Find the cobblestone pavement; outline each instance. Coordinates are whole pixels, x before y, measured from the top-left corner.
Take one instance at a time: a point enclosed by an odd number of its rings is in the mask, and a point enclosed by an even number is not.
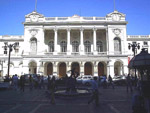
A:
[[[90,103],[92,104],[88,105],[87,102],[89,98],[90,97],[82,97],[62,98],[56,98],[56,104],[51,106],[49,97],[46,94],[44,89],[40,90],[37,89],[30,92],[28,88],[26,88],[25,92],[16,91],[11,89],[7,90],[0,90],[0,113],[132,113],[131,106],[131,99],[132,93],[128,93],[126,92],[126,88],[123,86],[119,86],[121,87],[116,87],[114,90],[110,88],[106,89],[101,88],[99,89],[100,93],[99,96],[100,104],[97,108],[94,103]]]

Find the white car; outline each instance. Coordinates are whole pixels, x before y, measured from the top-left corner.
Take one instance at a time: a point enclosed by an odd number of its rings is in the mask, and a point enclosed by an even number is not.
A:
[[[79,83],[80,83],[84,85],[89,86],[91,81],[92,79],[93,81],[93,76],[91,75],[82,75],[84,76],[80,76],[76,78],[78,84]]]

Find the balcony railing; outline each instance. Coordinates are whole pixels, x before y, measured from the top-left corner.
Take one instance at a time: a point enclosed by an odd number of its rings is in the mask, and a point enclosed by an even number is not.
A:
[[[127,38],[150,38],[150,35],[128,35]]]
[[[78,16],[80,17],[45,17],[45,21],[59,21],[57,20],[66,21],[70,21],[75,19],[76,20],[80,20],[85,21],[83,20],[88,21],[93,21],[91,20],[98,21],[106,21],[106,18],[104,17],[82,17]]]
[[[53,52],[47,52],[44,54],[49,55],[53,55]]]
[[[106,55],[108,53],[106,52],[98,52],[98,55]]]
[[[81,53],[77,52],[72,52],[71,55],[79,55]]]
[[[58,55],[67,55],[67,52],[58,52]]]
[[[93,52],[85,52],[86,55],[93,55]]]

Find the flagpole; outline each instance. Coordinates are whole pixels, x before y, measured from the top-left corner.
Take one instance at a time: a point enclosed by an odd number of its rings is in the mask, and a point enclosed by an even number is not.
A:
[[[35,13],[37,9],[37,0],[35,0]]]
[[[114,1],[114,12],[116,10],[115,1],[115,0]]]

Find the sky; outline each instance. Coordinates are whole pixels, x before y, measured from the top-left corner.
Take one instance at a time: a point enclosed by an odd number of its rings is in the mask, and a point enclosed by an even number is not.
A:
[[[72,16],[75,14],[82,16],[89,17],[95,16],[100,17],[104,17],[109,13],[113,12],[114,10],[114,0],[37,0],[37,8],[37,12],[42,14],[46,17],[65,17]],[[22,23],[23,22],[25,21],[25,16],[35,10],[35,2],[36,0],[0,0],[0,35],[24,35],[24,27]],[[150,0],[115,0],[115,9],[122,13],[126,14],[126,21],[128,21],[127,28],[127,35],[150,35]]]

